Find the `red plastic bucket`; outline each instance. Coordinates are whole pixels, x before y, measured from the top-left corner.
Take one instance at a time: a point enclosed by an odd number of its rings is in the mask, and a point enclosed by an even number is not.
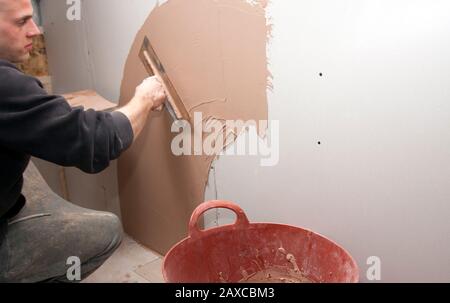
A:
[[[357,264],[348,252],[332,241],[323,236],[306,229],[282,224],[260,223],[250,223],[242,209],[236,204],[226,201],[210,201],[202,204],[193,212],[189,225],[189,236],[174,246],[164,258],[163,269],[163,274],[165,281],[171,283],[268,282],[301,282],[297,278],[302,277],[311,282],[326,283],[339,283],[348,282],[355,283],[359,281],[359,270]],[[228,208],[237,214],[237,221],[233,224],[201,231],[198,227],[198,220],[205,211],[215,208]]]

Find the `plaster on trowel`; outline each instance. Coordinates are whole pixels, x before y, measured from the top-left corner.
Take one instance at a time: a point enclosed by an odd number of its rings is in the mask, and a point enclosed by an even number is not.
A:
[[[183,103],[175,88],[169,78],[162,64],[152,46],[148,37],[145,37],[140,50],[139,55],[140,58],[150,76],[156,76],[161,82],[166,92],[167,98],[166,107],[174,121],[183,120],[190,121],[190,116]]]

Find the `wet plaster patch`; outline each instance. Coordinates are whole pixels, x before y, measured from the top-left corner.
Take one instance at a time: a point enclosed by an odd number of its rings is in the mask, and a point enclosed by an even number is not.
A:
[[[149,38],[185,106],[190,113],[202,112],[204,124],[212,119],[221,120],[268,120],[267,91],[271,86],[271,77],[268,67],[266,49],[271,32],[266,15],[266,1],[220,0],[170,0],[156,6],[136,36],[125,65],[119,105],[123,106],[131,99],[137,86],[148,76],[138,57],[140,47],[145,36]],[[171,143],[176,134],[171,132],[171,120],[167,111],[152,114],[148,124],[138,140],[121,158],[118,163],[119,183],[122,217],[126,232],[143,244],[162,254],[166,253],[170,247],[187,235],[187,226],[192,212],[204,199],[204,193],[214,155],[188,156],[174,156],[171,150]],[[231,130],[225,130],[225,134],[230,134]],[[261,136],[265,130],[260,129]]]

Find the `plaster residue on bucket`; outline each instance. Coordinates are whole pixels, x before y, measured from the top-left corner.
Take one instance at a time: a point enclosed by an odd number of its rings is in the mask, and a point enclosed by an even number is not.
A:
[[[266,51],[271,29],[266,17],[267,1],[223,0],[170,0],[155,7],[137,35],[126,62],[121,89],[120,105],[125,105],[132,97],[136,88],[148,75],[137,54],[146,35],[149,39],[189,113],[201,112],[205,120],[268,120],[267,91],[271,86]],[[195,207],[204,200],[204,192],[214,155],[190,156],[175,157],[171,150],[171,141],[177,134],[171,133],[171,120],[167,112],[154,113],[139,139],[121,158],[118,165],[119,185],[123,223],[126,231],[140,242],[163,254],[179,240],[186,236],[190,216]],[[266,129],[259,129],[261,136]]]
[[[293,254],[289,253],[281,246],[277,251],[277,255],[282,255],[285,261],[286,261],[286,265],[270,265],[265,262],[262,264],[258,264],[261,262],[255,261],[255,263],[259,269],[256,272],[249,274],[247,270],[241,268],[242,279],[238,282],[243,283],[312,283],[312,281],[306,277],[302,271],[301,271]]]

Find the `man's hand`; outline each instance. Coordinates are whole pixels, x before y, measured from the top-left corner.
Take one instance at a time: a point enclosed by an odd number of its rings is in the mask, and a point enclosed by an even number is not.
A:
[[[117,110],[127,116],[131,124],[134,135],[134,141],[138,137],[147,121],[149,113],[164,104],[167,99],[163,86],[156,77],[151,77],[144,80],[136,89],[135,95],[129,103],[123,107]]]
[[[150,110],[154,110],[158,108],[166,102],[167,97],[163,87],[157,77],[153,76],[146,79],[136,88],[135,97],[143,102],[147,102],[150,106]]]

